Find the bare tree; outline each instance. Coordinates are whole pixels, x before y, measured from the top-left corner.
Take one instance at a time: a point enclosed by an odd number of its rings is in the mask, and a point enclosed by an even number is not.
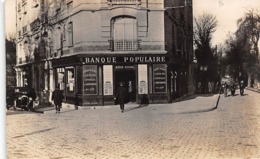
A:
[[[216,17],[211,14],[205,13],[200,16],[199,17],[194,19],[194,32],[195,54],[198,62],[197,73],[197,82],[201,82],[201,86],[204,91],[202,92],[206,93],[207,87],[207,83],[211,81],[217,82],[219,75],[218,66],[217,68],[218,62],[218,58],[216,52],[216,47],[212,47],[211,44],[212,37],[214,32],[216,31],[217,23]]]
[[[253,45],[253,48],[255,56],[258,57],[259,53],[258,42],[259,42],[260,34],[260,13],[258,13],[253,9],[249,9],[245,14],[243,18],[241,18],[237,21],[238,25],[238,29],[236,33],[237,35],[238,36],[243,37],[244,35],[242,34],[246,34],[250,39]]]
[[[199,17],[194,19],[195,23],[194,28],[194,37],[196,46],[199,46],[205,44],[210,44],[210,43],[212,39],[212,34],[216,31],[217,23],[216,17],[214,15],[206,13],[202,14],[204,15],[199,16]]]
[[[9,86],[14,86],[16,81],[15,70],[14,68],[16,63],[16,46],[14,40],[15,42],[15,40],[11,38],[10,40],[6,39],[5,41],[6,53],[6,85]]]

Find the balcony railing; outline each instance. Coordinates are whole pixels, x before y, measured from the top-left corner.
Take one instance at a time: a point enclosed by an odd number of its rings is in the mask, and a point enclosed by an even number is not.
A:
[[[114,5],[134,5],[142,3],[141,2],[141,0],[108,0],[108,3]]]
[[[131,51],[131,50],[133,51],[140,50],[140,44],[141,40],[109,40],[110,45],[109,50],[114,51]]]

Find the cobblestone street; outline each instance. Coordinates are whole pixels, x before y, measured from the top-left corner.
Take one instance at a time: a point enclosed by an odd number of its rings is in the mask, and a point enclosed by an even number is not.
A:
[[[194,96],[184,101],[168,104],[151,105],[144,107],[136,107],[138,105],[128,104],[124,113],[120,112],[119,106],[96,107],[96,109],[88,107],[80,107],[79,110],[75,110],[71,107],[64,105],[60,114],[56,114],[54,109],[50,109],[41,114],[32,113],[23,111],[11,111],[7,112],[6,124],[7,136],[7,155],[8,159],[20,159],[24,158],[29,159],[41,158],[52,159],[106,159],[120,158],[139,159],[171,159],[175,158],[182,159],[200,159],[235,158],[260,158],[260,94],[250,91],[246,91],[244,96],[225,97],[221,95],[218,108],[214,109],[219,95],[207,96]]]

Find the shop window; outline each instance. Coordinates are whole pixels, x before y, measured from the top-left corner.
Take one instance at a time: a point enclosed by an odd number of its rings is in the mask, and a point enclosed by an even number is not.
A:
[[[83,94],[88,95],[97,95],[98,93],[98,80],[97,76],[98,78],[97,66],[95,65],[84,65],[83,68]]]
[[[64,81],[64,68],[58,68],[57,71],[57,86],[61,89],[59,90],[64,90],[65,86]]]
[[[71,69],[66,69],[66,76],[67,74],[66,83],[66,92],[68,95],[72,95],[74,94],[75,86],[75,79],[74,68],[69,68]]]
[[[153,67],[153,83],[154,93],[166,93],[167,91],[167,83],[166,78],[167,80],[166,75],[166,70],[167,72],[166,65],[164,64],[154,64]]]
[[[147,65],[145,64],[141,65],[138,65],[138,94],[148,94],[148,74]]]
[[[103,79],[104,77],[103,84],[103,89],[104,95],[113,95],[113,66],[111,65],[104,65],[103,68]]]
[[[118,17],[113,19],[112,19],[111,23],[112,27],[112,31],[111,35],[112,37],[110,41],[110,46],[112,51],[129,50],[138,50],[139,46],[139,42],[140,42],[137,38],[137,21],[135,18],[129,17]]]

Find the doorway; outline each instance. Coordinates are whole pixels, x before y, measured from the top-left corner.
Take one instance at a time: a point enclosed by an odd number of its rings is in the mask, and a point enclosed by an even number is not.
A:
[[[135,67],[133,66],[115,66],[114,71],[114,75],[115,89],[114,89],[116,94],[117,90],[118,86],[119,87],[120,82],[123,82],[125,87],[127,88],[128,92],[128,98],[127,102],[136,102],[136,76]]]

